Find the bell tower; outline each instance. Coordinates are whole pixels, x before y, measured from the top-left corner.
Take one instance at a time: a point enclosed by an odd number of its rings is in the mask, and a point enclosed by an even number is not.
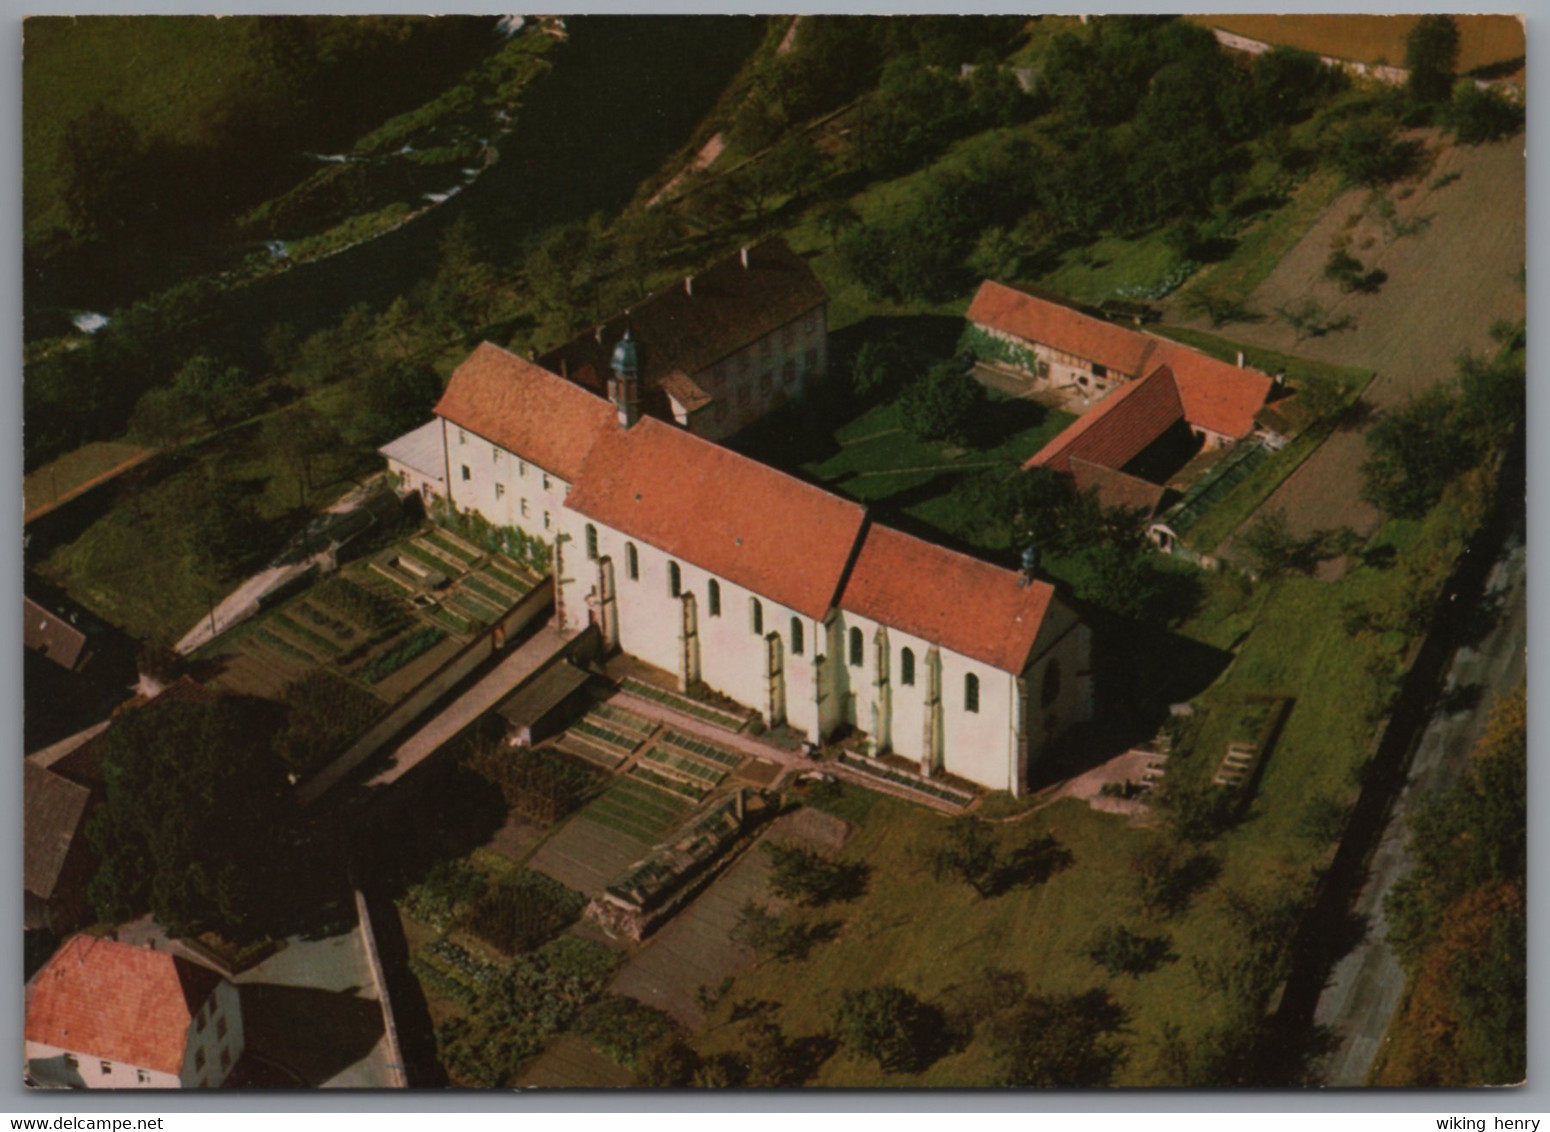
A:
[[[612,375],[609,380],[609,398],[615,405],[621,426],[629,429],[639,418],[639,349],[630,330],[626,329],[625,333],[616,346],[611,356],[611,367]]]

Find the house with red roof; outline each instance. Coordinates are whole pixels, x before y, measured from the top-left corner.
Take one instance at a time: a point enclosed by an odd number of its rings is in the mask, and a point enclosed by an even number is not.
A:
[[[244,1052],[242,1013],[237,989],[209,968],[167,952],[79,934],[70,938],[38,973],[29,987],[24,1031],[27,1072],[31,1080],[46,1087],[101,1088],[218,1088]]]

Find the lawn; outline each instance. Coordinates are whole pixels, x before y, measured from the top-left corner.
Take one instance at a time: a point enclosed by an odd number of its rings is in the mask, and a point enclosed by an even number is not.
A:
[[[1159,228],[1138,237],[1104,236],[1092,244],[1066,254],[1060,267],[1046,274],[1037,281],[1040,287],[1061,294],[1078,303],[1098,304],[1109,299],[1144,301],[1148,292],[1159,287],[1180,264],[1180,255],[1166,242],[1164,229]]]
[[[831,417],[804,419],[797,413],[767,419],[732,442],[740,451],[874,508],[881,515],[906,525],[933,527],[949,539],[994,550],[982,532],[983,518],[964,489],[976,473],[998,468],[1010,470],[1031,456],[1074,419],[1071,415],[993,390],[982,436],[975,447],[960,449],[942,443],[916,439],[904,428],[898,395],[854,409],[835,427]]]
[[[245,562],[228,571],[213,566],[197,545],[196,515],[210,507],[215,488],[222,483],[237,484],[256,522],[248,545],[260,556],[279,548],[303,521],[295,516],[301,493],[299,471],[265,448],[258,421],[213,436],[167,457],[174,470],[157,481],[129,486],[104,514],[68,543],[53,549],[36,567],[42,577],[62,587],[97,616],[139,639],[170,644],[189,630],[256,562]],[[313,491],[307,502],[318,503],[350,487],[348,476],[373,467],[380,460],[342,447],[313,462]]]

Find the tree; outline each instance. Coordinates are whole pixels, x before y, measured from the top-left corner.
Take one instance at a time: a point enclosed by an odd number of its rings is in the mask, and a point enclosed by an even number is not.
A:
[[[428,418],[442,390],[441,379],[427,364],[405,362],[387,368],[372,377],[366,386],[364,404],[357,420],[356,432],[369,442],[378,443],[402,434],[424,423]]]
[[[313,487],[313,461],[337,450],[344,443],[334,425],[308,404],[300,403],[266,419],[262,432],[263,444],[299,470],[298,481],[301,486],[303,498]]]
[[[1331,532],[1321,530],[1304,537],[1294,536],[1284,511],[1279,509],[1273,512],[1261,512],[1251,523],[1239,540],[1251,567],[1260,578],[1272,580],[1293,572],[1311,575],[1320,563],[1335,554]]]
[[[1178,957],[1171,954],[1171,939],[1166,935],[1145,935],[1133,932],[1122,925],[1113,925],[1098,932],[1089,943],[1086,954],[1113,975],[1126,974],[1135,977],[1151,972],[1163,963]]]
[[[1285,126],[1296,124],[1308,118],[1323,98],[1344,88],[1348,81],[1342,71],[1326,65],[1312,52],[1290,47],[1278,46],[1253,58],[1250,69],[1253,87],[1261,120],[1266,123]]]
[[[1406,38],[1406,65],[1410,72],[1407,87],[1412,96],[1421,102],[1434,103],[1446,100],[1450,92],[1459,51],[1459,29],[1452,17],[1444,14],[1431,14],[1421,16]]]
[[[853,1056],[874,1062],[886,1071],[917,1071],[932,1062],[941,1051],[943,1020],[941,1011],[925,1004],[916,996],[893,982],[856,990],[844,990],[834,1021],[839,1038]]]
[[[989,398],[985,388],[959,365],[950,362],[936,365],[925,376],[906,390],[900,400],[901,413],[906,430],[919,439],[943,441],[958,447],[967,445],[971,436],[979,429],[988,410]]]
[[[203,412],[211,424],[217,426],[243,419],[256,409],[257,399],[247,375],[238,367],[221,363],[207,355],[200,354],[189,358],[174,378],[173,390]]]
[[[816,218],[818,224],[829,237],[831,250],[838,250],[840,235],[860,223],[860,218],[848,201],[842,198],[835,198],[827,201],[818,207]]]
[[[118,717],[102,738],[103,800],[88,824],[87,836],[101,863],[90,890],[100,918],[118,921],[148,909],[174,935],[194,934],[211,929],[240,934],[261,925],[264,911],[284,881],[284,831],[289,815],[283,770],[269,740],[273,730],[268,709],[254,701],[225,696],[206,703],[159,702]]]
[[[763,161],[769,166],[771,175],[780,191],[795,195],[811,190],[823,169],[824,157],[806,132],[797,131],[788,135]]]
[[[66,125],[61,142],[62,199],[75,235],[89,239],[108,237],[128,227],[147,208],[143,183],[145,147],[137,129],[125,115],[100,103]]]
[[[1417,142],[1398,139],[1394,122],[1385,118],[1370,116],[1351,121],[1333,135],[1328,145],[1328,157],[1349,184],[1368,187],[1381,186],[1402,177],[1412,169],[1421,149]]]
[[[1405,406],[1380,418],[1367,432],[1368,460],[1362,465],[1364,498],[1393,517],[1418,518],[1437,502],[1449,482],[1472,463],[1475,454],[1459,421],[1460,396],[1451,389],[1436,385],[1411,400]]]
[[[1517,133],[1523,126],[1524,112],[1522,107],[1509,101],[1496,91],[1477,87],[1473,81],[1463,80],[1455,88],[1445,121],[1459,143],[1471,145],[1497,140]]]
[[[425,306],[430,317],[447,330],[466,338],[476,333],[487,321],[493,308],[493,292],[497,279],[493,265],[482,256],[472,223],[466,212],[444,231],[440,241],[437,270],[426,293]]]
[[[871,869],[865,863],[832,861],[807,848],[766,842],[764,848],[772,863],[770,882],[772,891],[777,895],[804,905],[820,907],[831,903],[852,901],[865,893]]]
[[[1107,1086],[1127,1058],[1126,1048],[1112,1037],[1128,1022],[1126,1011],[1101,989],[1075,995],[1039,995],[1026,997],[991,1022],[990,1033],[1000,1084],[1009,1087],[1088,1088]]]
[[[1005,850],[991,828],[979,818],[966,816],[954,820],[949,826],[946,838],[928,849],[925,855],[936,879],[954,876],[968,884],[982,900],[995,897],[1016,886],[1040,884],[1055,872],[1071,865],[1071,854],[1051,835],[1038,835],[1009,850]]]

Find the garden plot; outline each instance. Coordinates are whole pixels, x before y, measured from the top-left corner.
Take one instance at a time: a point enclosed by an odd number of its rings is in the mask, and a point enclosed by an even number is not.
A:
[[[747,726],[750,717],[746,714],[738,714],[712,706],[703,702],[627,675],[622,682],[622,687],[633,694],[733,732],[740,732]]]
[[[591,897],[600,895],[607,884],[673,829],[684,823],[693,807],[693,802],[629,778],[617,780],[606,792],[578,814],[542,846],[527,866]]]

